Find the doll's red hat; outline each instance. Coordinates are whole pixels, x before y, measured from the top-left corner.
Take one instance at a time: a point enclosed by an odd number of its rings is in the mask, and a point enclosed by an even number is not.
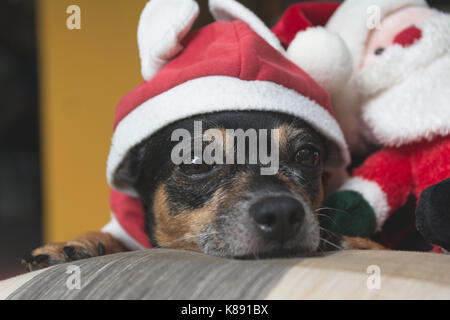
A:
[[[286,49],[286,56],[311,76],[331,94],[339,92],[349,79],[353,70],[352,58],[348,47],[338,34],[331,31],[326,28],[327,23],[341,5],[339,2],[300,2],[290,6],[284,13],[272,30],[276,35]]]

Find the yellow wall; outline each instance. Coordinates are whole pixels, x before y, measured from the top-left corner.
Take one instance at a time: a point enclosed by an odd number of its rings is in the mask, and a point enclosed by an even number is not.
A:
[[[106,162],[112,130],[113,117],[116,104],[123,95],[141,81],[136,40],[136,32],[139,14],[145,4],[145,0],[126,1],[122,0],[38,0],[38,36],[40,75],[43,183],[45,241],[63,241],[76,236],[85,231],[97,230],[107,222],[109,217],[108,189],[105,176]],[[81,7],[81,30],[67,30],[66,25],[67,14],[65,8],[75,3]]]

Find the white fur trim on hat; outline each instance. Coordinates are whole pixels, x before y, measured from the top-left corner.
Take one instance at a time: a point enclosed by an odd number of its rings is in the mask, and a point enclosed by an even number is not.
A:
[[[390,210],[387,199],[386,195],[378,184],[360,177],[353,177],[346,182],[339,190],[346,190],[355,191],[361,194],[373,209],[375,213],[377,222],[377,230],[380,230],[387,218]]]
[[[150,0],[143,10],[139,21],[137,37],[141,62],[141,72],[144,79],[148,81],[170,60],[183,49],[180,42],[190,30],[198,15],[199,9],[197,2],[193,0]]]
[[[340,35],[347,45],[352,55],[354,66],[359,66],[364,53],[366,41],[371,30],[376,24],[377,19],[381,24],[381,20],[389,14],[403,7],[410,6],[415,6],[428,7],[426,0],[345,0],[338,8],[327,23],[326,28],[335,33]]]
[[[284,54],[285,50],[278,39],[264,23],[264,22],[251,11],[240,3],[234,0],[209,0],[209,7],[212,14],[216,21],[225,21],[230,22],[234,20],[240,20],[248,24],[252,30],[256,32],[261,37],[274,48]]]
[[[418,25],[422,32],[422,38],[413,45],[407,48],[397,45],[389,47],[375,63],[365,68],[357,77],[357,90],[365,95],[366,102],[362,106],[362,117],[378,143],[388,146],[398,146],[424,139],[430,140],[438,136],[450,135],[450,14],[437,14],[425,20]]]
[[[131,250],[142,250],[147,249],[143,246],[132,237],[129,234],[120,224],[116,218],[114,213],[111,213],[111,220],[100,230],[103,232],[109,233],[117,240],[124,245],[126,249]]]
[[[297,33],[287,50],[287,57],[305,71],[312,77],[330,93],[334,93],[342,89],[350,78],[353,68],[351,55],[343,40],[338,35],[331,32],[322,27],[313,27]]]
[[[232,77],[224,76],[208,76],[188,81],[160,94],[137,107],[118,124],[112,138],[112,143],[107,163],[107,177],[109,185],[119,191],[129,194],[134,195],[132,188],[114,185],[114,174],[130,149],[162,128],[173,122],[196,115],[222,111],[269,111],[289,114],[301,118],[324,136],[330,143],[330,154],[325,165],[326,169],[333,169],[345,166],[349,163],[349,155],[343,134],[337,122],[329,112],[314,101],[293,90],[269,81],[247,81]]]

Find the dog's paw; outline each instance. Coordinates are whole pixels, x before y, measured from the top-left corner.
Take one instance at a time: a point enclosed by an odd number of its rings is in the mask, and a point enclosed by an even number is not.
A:
[[[102,242],[98,242],[96,246],[82,243],[65,242],[67,243],[50,243],[36,249],[22,258],[22,264],[25,265],[25,271],[28,272],[48,267],[53,265],[89,258],[95,256],[100,256],[106,253],[105,247]]]
[[[389,250],[389,249],[376,242],[373,241],[365,238],[355,237],[351,237],[343,236],[342,243],[341,242],[343,249],[348,250]]]

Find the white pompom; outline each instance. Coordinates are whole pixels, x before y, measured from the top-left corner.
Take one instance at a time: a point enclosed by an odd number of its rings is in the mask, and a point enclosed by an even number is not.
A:
[[[279,40],[264,23],[264,22],[251,11],[240,3],[234,0],[209,0],[209,9],[216,21],[225,21],[230,22],[234,20],[240,20],[248,24],[253,31],[254,31],[275,49],[283,53],[285,52],[284,49]]]
[[[180,42],[190,30],[199,13],[199,8],[197,2],[193,0],[150,0],[142,11],[138,28],[138,44],[141,63],[141,72],[144,79],[148,81],[168,62],[183,49]]]
[[[296,64],[313,78],[331,94],[335,93],[343,88],[350,78],[353,70],[352,57],[345,43],[338,35],[333,33],[322,27],[313,27],[297,33],[287,50],[287,57]]]

